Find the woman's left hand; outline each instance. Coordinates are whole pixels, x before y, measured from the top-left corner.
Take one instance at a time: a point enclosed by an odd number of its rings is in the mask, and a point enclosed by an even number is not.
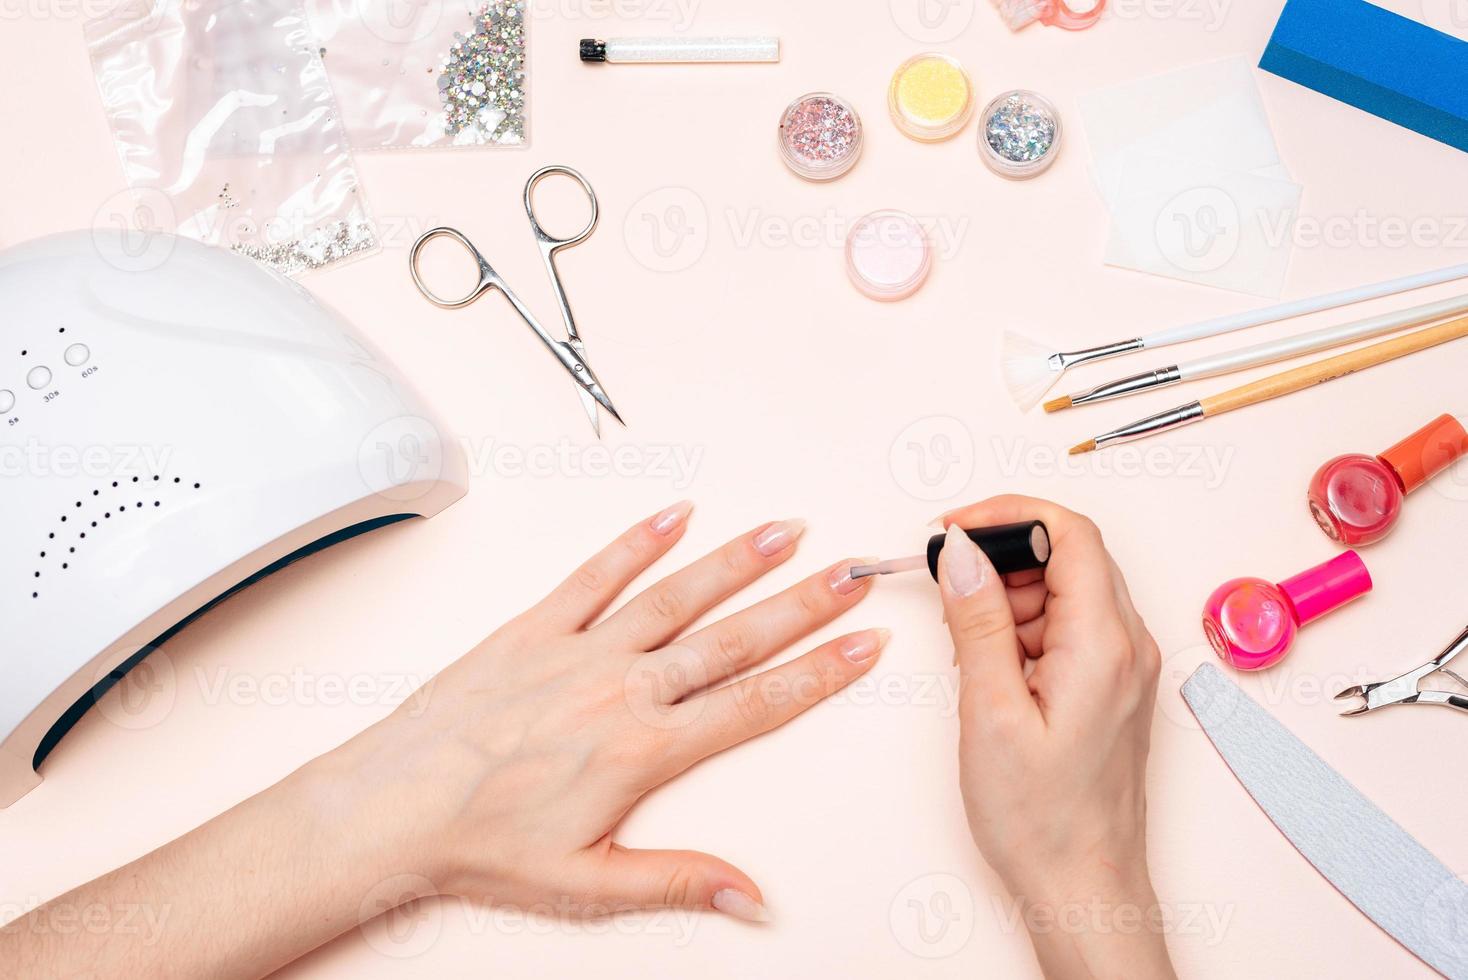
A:
[[[601,617],[622,591],[682,537],[690,507],[680,503],[630,529],[532,609],[507,624],[432,680],[384,721],[193,832],[0,928],[0,958],[12,976],[262,976],[395,905],[437,894],[568,915],[601,915],[626,909],[669,907],[715,909],[747,921],[765,919],[762,891],[747,875],[717,857],[692,851],[630,850],[613,843],[613,830],[642,796],[706,758],[783,724],[870,670],[887,637],[881,629],[847,634],[765,672],[735,680],[850,609],[870,591],[870,583],[850,579],[851,561],[838,563],[763,601],[685,636],[704,613],[791,558],[803,524],[777,521],[745,533]],[[106,933],[62,933],[47,924],[84,907],[151,909],[159,931],[146,942],[115,942]]]
[[[684,531],[688,506],[679,504],[632,528],[574,573],[544,601],[502,628],[432,681],[421,704],[413,702],[342,750],[350,766],[409,775],[389,790],[411,805],[423,872],[445,892],[499,905],[555,907],[575,913],[658,907],[713,908],[747,920],[764,918],[761,891],[747,875],[718,858],[690,851],[628,850],[613,842],[612,830],[640,797],[702,760],[781,725],[868,671],[885,641],[886,631],[868,630],[834,639],[777,668],[729,683],[848,610],[868,594],[871,580],[853,581],[848,560],[827,567],[783,592],[685,636],[685,632],[702,614],[794,556],[802,522],[776,522],[753,529],[651,587],[593,626],[622,590],[673,546]]]

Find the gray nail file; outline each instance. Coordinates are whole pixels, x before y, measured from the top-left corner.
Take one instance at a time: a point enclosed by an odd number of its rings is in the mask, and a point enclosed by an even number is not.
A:
[[[1397,824],[1211,664],[1204,664],[1182,685],[1182,695],[1219,753],[1263,811],[1316,869],[1369,918],[1434,969],[1451,978],[1468,978],[1468,886]]]

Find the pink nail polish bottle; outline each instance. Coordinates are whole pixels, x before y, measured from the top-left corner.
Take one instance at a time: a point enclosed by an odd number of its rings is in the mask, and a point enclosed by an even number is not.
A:
[[[1339,456],[1323,465],[1311,481],[1308,497],[1313,517],[1330,538],[1351,546],[1371,544],[1387,536],[1399,518],[1405,497],[1468,452],[1468,432],[1454,415],[1443,415],[1376,457],[1358,454]]]
[[[1371,576],[1355,551],[1347,551],[1338,557],[1277,584],[1256,578],[1237,578],[1222,585],[1208,598],[1203,615],[1204,632],[1217,655],[1231,666],[1241,670],[1262,670],[1282,660],[1290,649],[1300,628],[1372,590]]]

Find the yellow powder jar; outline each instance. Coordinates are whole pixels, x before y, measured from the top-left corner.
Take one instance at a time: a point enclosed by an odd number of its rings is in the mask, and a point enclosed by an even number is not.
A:
[[[936,53],[925,53],[913,57],[902,64],[894,74],[889,89],[889,108],[894,123],[909,137],[922,141],[939,141],[949,139],[962,130],[973,113],[974,105],[973,89],[968,75],[958,61],[948,56]]]

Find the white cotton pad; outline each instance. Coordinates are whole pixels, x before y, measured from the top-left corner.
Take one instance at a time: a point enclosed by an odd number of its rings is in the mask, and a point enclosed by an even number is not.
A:
[[[1157,275],[1272,298],[1281,294],[1292,251],[1294,222],[1303,189],[1292,182],[1219,168],[1192,159],[1132,152],[1127,155],[1112,210],[1105,260],[1107,264]]]
[[[1183,157],[1207,162],[1221,170],[1255,172],[1287,179],[1250,62],[1233,57],[1127,82],[1085,94],[1078,99],[1092,163],[1092,174],[1103,199],[1111,205],[1120,186],[1128,155],[1132,152]]]

